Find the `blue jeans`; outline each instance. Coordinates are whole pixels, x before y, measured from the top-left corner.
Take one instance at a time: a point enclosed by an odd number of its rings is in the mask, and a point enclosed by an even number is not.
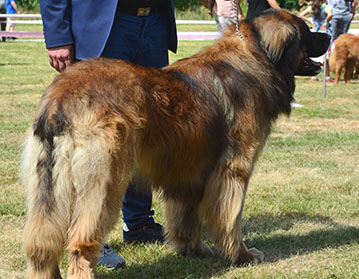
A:
[[[148,16],[140,17],[132,15],[117,13],[108,39],[104,50],[101,56],[112,58],[122,59],[147,67],[154,67],[159,68],[168,65],[168,37],[169,33],[168,22],[168,14],[167,10],[163,11],[158,10],[157,12],[152,13]]]
[[[123,59],[146,67],[154,67],[159,68],[168,65],[168,21],[168,14],[167,10],[163,11],[157,10],[148,16],[140,17],[134,15],[124,14],[117,12],[108,40],[101,56],[111,58]],[[145,193],[137,191],[134,182],[131,182],[127,191],[124,197],[122,207],[123,219],[127,226],[132,230],[136,230],[148,224],[154,223],[153,216],[154,212],[151,208],[152,204],[152,192]]]
[[[348,13],[350,14],[348,14],[344,16],[336,16],[334,15],[331,21],[333,33],[332,41],[336,40],[341,34],[344,34],[348,32],[352,18],[352,14]]]

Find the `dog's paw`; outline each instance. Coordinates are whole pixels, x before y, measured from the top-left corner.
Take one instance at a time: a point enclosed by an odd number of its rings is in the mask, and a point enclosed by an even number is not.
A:
[[[248,248],[248,253],[252,255],[253,259],[251,262],[255,264],[259,264],[259,263],[263,262],[264,258],[264,254],[259,250],[255,248],[250,248],[249,250]]]
[[[178,253],[182,255],[192,255],[196,257],[203,258],[216,256],[213,250],[207,245],[201,242],[202,243],[200,243],[194,247],[184,246],[181,247],[178,245],[175,247],[177,252]]]
[[[255,248],[251,248],[245,251],[242,250],[237,261],[237,265],[241,265],[258,264],[264,261],[264,255],[262,252]]]
[[[213,257],[215,254],[213,250],[207,245],[203,243],[200,243],[197,248],[198,249],[194,249],[194,254],[200,257]]]

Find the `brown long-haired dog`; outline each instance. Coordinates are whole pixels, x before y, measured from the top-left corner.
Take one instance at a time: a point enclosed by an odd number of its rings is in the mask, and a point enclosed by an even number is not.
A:
[[[334,82],[339,84],[340,76],[344,71],[344,79],[345,83],[349,83],[354,71],[354,67],[356,67],[356,73],[358,72],[359,62],[359,36],[352,34],[343,34],[338,37],[335,43],[335,47],[332,53],[329,58],[329,67],[331,71],[335,73],[336,77]]]
[[[26,141],[22,161],[22,179],[27,191],[28,216],[24,244],[28,265],[27,278],[60,278],[58,263],[65,248],[69,256],[68,278],[94,278],[96,261],[102,240],[117,221],[123,196],[130,178],[140,179],[162,190],[165,203],[167,240],[181,253],[211,254],[211,249],[201,242],[202,222],[206,222],[214,242],[221,252],[234,264],[257,263],[263,261],[263,254],[255,249],[247,249],[241,237],[241,217],[248,184],[256,159],[265,142],[273,122],[281,113],[290,114],[295,86],[294,75],[316,75],[321,70],[307,57],[323,55],[330,43],[327,34],[311,33],[303,21],[285,11],[269,11],[256,18],[240,22],[240,28],[244,41],[236,34],[234,26],[214,45],[189,58],[177,62],[161,70],[140,67],[124,61],[99,59],[79,63],[57,76],[43,96],[35,121]]]

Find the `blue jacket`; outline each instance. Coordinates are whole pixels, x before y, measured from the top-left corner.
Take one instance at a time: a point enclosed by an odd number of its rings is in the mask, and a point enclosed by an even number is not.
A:
[[[47,48],[71,44],[75,44],[75,51],[76,57],[99,57],[103,50],[111,30],[114,19],[118,1],[108,0],[40,0],[40,5],[44,30],[46,46]],[[171,51],[176,52],[177,46],[177,39],[176,26],[174,12],[174,0],[169,0],[169,47]]]
[[[16,3],[16,0],[6,0],[5,2],[6,14],[15,14],[16,12],[16,11],[11,4],[12,1]]]

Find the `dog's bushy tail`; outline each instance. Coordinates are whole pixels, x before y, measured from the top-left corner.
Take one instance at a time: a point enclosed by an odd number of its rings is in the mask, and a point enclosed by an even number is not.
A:
[[[51,185],[52,183],[52,169],[53,165],[52,158],[52,150],[46,150],[47,143],[42,143],[38,137],[34,135],[32,128],[27,137],[23,150],[20,176],[27,192],[27,199],[28,217],[24,232],[24,247],[25,253],[32,267],[28,269],[28,277],[32,278],[36,276],[50,277],[56,270],[58,261],[62,254],[65,240],[66,227],[66,219],[56,206],[54,202],[54,193]],[[39,272],[36,275],[31,272],[35,270]]]
[[[64,250],[70,217],[71,204],[71,170],[65,156],[56,156],[55,151],[55,137],[60,136],[68,125],[65,115],[61,107],[58,107],[54,114],[50,116],[48,112],[49,108],[46,104],[39,114],[33,126],[28,133],[24,145],[21,164],[20,177],[26,191],[27,201],[27,221],[24,231],[24,246],[25,254],[28,260],[28,277],[31,278],[51,278],[57,270],[58,262]],[[61,169],[61,172],[54,174],[54,168]],[[61,152],[69,152],[65,150]]]
[[[28,278],[53,278],[58,270],[58,262],[65,248],[69,253],[69,270],[91,270],[96,260],[101,242],[105,234],[114,224],[117,219],[123,195],[131,175],[126,167],[133,164],[132,160],[125,158],[133,158],[133,151],[130,147],[126,153],[124,144],[117,144],[117,128],[120,120],[114,120],[111,125],[93,112],[79,113],[71,117],[71,124],[65,115],[58,107],[49,117],[45,110],[41,113],[27,136],[24,147],[20,174],[27,193],[27,221],[24,232],[24,248],[26,257],[28,261]],[[116,156],[117,148],[123,148],[122,157],[117,157],[119,163],[114,165],[112,156]]]

